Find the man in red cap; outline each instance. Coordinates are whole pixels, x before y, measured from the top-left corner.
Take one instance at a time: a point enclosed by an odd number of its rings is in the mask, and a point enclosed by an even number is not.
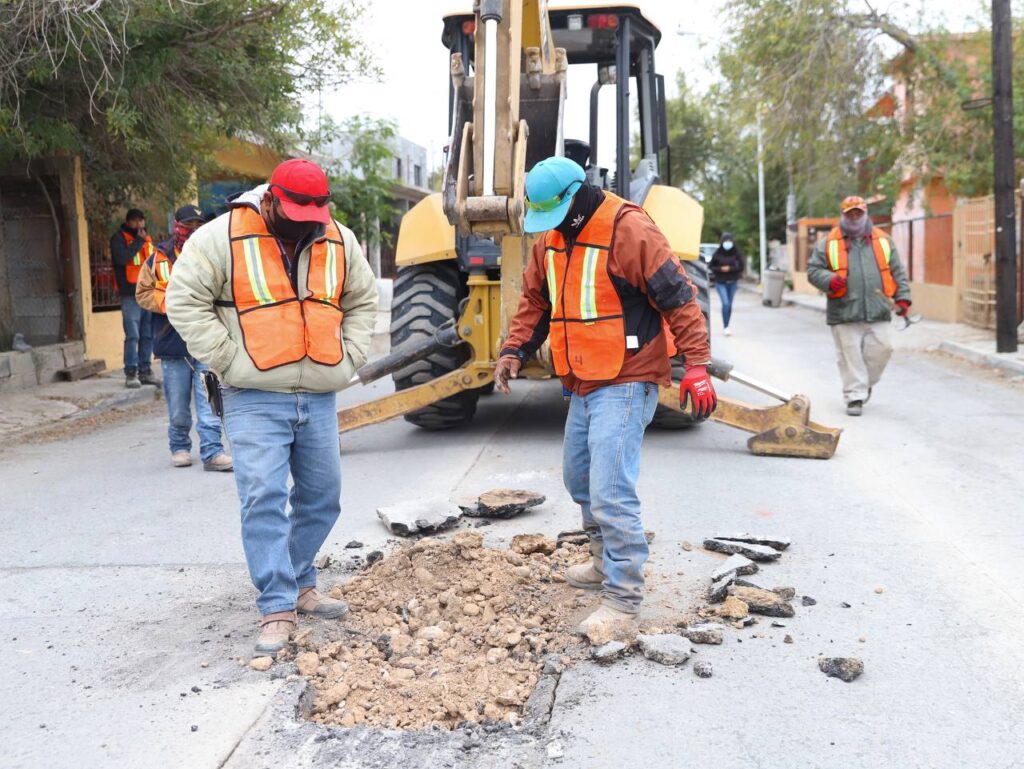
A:
[[[345,603],[322,595],[316,588],[317,571],[312,561],[340,514],[341,476],[335,394],[350,384],[356,370],[366,361],[377,309],[376,281],[353,233],[330,217],[328,180],[319,166],[307,160],[293,159],[278,165],[268,182],[232,200],[229,211],[198,230],[184,246],[166,291],[167,315],[192,354],[220,376],[224,426],[232,448],[236,481],[241,503],[242,539],[250,575],[260,594],[256,602],[262,618],[256,653],[273,654],[285,647],[296,624],[296,612],[327,618],[341,617],[349,610]]]
[[[842,201],[840,223],[818,244],[808,264],[807,275],[811,284],[828,294],[827,321],[832,330],[848,415],[860,416],[892,353],[889,331],[892,310],[901,316],[906,315],[911,303],[911,293],[903,266],[895,246],[887,234],[872,225],[867,213],[867,204],[862,197],[850,196]]]

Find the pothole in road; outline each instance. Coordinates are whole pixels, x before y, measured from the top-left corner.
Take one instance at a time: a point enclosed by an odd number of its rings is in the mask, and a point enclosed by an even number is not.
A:
[[[573,632],[577,616],[596,599],[565,584],[564,568],[590,557],[586,546],[555,542],[533,534],[531,540],[513,539],[513,547],[525,552],[482,547],[481,534],[465,531],[448,540],[426,539],[400,548],[345,585],[334,586],[331,595],[348,601],[351,611],[343,622],[323,625],[329,637],[315,640],[309,631],[298,637],[295,661],[300,673],[308,680],[314,695],[307,717],[316,723],[349,727],[358,724],[400,729],[453,728],[466,722],[517,723],[544,670],[590,654]]]

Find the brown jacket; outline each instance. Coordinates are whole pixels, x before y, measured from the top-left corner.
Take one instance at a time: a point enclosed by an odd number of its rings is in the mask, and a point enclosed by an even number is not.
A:
[[[623,209],[616,224],[613,247],[609,257],[608,270],[621,298],[628,334],[638,336],[640,345],[637,350],[630,350],[617,377],[606,381],[583,381],[571,374],[562,378],[563,385],[577,394],[585,395],[603,386],[634,381],[651,382],[666,386],[671,383],[670,359],[662,322],[666,320],[678,352],[692,365],[705,365],[711,358],[707,332],[694,287],[661,231],[642,210],[629,206]],[[523,277],[523,290],[517,312],[511,323],[509,338],[502,349],[501,355],[513,354],[524,361],[533,355],[548,335],[551,307],[545,267],[544,237],[540,237],[535,244]]]

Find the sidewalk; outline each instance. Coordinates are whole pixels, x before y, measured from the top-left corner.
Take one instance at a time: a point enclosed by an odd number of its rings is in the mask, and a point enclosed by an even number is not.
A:
[[[927,320],[923,320],[904,331],[894,332],[892,336],[894,347],[901,349],[937,350],[973,364],[997,369],[1010,376],[1024,376],[1024,347],[1014,354],[996,353],[996,345],[993,332],[960,323],[949,323]],[[812,295],[786,291],[783,296],[783,306],[795,306],[825,314],[827,299],[823,294]],[[750,284],[741,283],[741,289],[761,295],[760,287]]]
[[[0,445],[23,438],[50,428],[71,423],[117,409],[123,409],[140,404],[150,403],[162,397],[162,388],[147,386],[136,389],[125,389],[123,371],[119,369],[75,382],[63,382],[40,386],[27,390],[0,394]],[[160,377],[158,362],[153,371]]]

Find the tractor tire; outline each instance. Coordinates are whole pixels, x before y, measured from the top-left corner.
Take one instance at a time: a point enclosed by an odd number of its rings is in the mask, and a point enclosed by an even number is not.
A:
[[[403,343],[432,337],[436,329],[457,316],[460,303],[466,292],[461,275],[456,265],[450,262],[434,262],[400,268],[395,279],[390,339],[392,349]],[[468,423],[475,414],[479,392],[472,390],[462,392],[405,415],[405,420],[419,427],[430,430],[442,430]],[[460,345],[430,356],[394,373],[392,377],[397,391],[430,381],[458,368],[469,359],[468,346]]]
[[[688,275],[697,290],[698,303],[703,314],[710,339],[710,282],[707,264],[701,259],[681,261]],[[658,404],[651,425],[659,429],[683,429],[690,428],[704,421]],[[671,361],[673,381],[679,383],[685,371],[683,356],[676,356]]]

